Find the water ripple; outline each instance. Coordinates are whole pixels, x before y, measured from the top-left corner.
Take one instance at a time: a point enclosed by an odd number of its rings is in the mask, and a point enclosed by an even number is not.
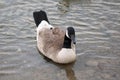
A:
[[[111,79],[116,80],[120,79],[117,75],[120,74],[118,71],[119,63],[118,65],[120,54],[119,55],[120,49],[120,1],[118,0],[73,0],[24,0],[14,0],[16,1],[10,0],[4,0],[0,1],[0,17],[1,15],[0,22],[0,79],[3,80],[7,80],[7,79],[11,80],[15,79],[26,80],[32,80],[34,79],[39,80],[43,79],[44,80],[61,80],[61,78],[64,80],[71,79],[69,78],[76,80],[111,80]],[[47,61],[40,55],[39,54],[36,47],[36,33],[35,29],[36,29],[32,13],[36,10],[41,10],[41,9],[45,10],[48,14],[49,19],[51,23],[55,26],[59,26],[64,29],[65,28],[69,26],[73,26],[75,28],[76,34],[77,45],[76,46],[77,57],[78,57],[76,62],[74,66],[68,65],[61,68],[62,67],[53,63]],[[104,69],[104,65],[100,64],[110,65],[112,66],[106,66],[108,70]],[[114,63],[114,66],[111,64]],[[95,75],[94,77],[92,76]]]

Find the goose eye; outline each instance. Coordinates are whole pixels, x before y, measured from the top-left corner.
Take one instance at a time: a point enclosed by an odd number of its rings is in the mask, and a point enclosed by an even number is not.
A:
[[[52,28],[51,26],[50,30],[54,29]]]

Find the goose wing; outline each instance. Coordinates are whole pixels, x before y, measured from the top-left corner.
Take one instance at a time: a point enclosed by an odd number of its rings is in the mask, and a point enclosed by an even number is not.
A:
[[[47,30],[43,32],[47,32],[42,36],[44,36],[44,40],[43,38],[44,44],[43,42],[44,45],[43,50],[44,54],[48,56],[55,55],[62,49],[64,40],[65,32],[65,31],[57,27],[53,29],[52,29],[50,33],[48,30]]]

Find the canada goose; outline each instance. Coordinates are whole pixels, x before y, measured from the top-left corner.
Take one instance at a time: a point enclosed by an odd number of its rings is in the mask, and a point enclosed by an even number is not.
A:
[[[34,13],[33,11],[33,15],[37,28],[37,46],[39,51],[44,55],[55,62],[64,64],[66,63],[70,63],[75,61],[76,59],[75,42],[76,44],[75,39],[75,31],[73,27],[68,27],[65,32],[64,30],[63,30],[58,27],[54,27],[51,25],[50,24],[48,20],[47,15],[45,11],[35,11]]]

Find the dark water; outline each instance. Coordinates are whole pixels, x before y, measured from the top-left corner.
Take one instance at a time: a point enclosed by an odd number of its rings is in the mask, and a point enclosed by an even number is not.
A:
[[[0,0],[0,80],[119,80],[120,78],[120,0]],[[33,11],[37,10],[41,10],[41,9],[46,11],[50,20],[51,24],[55,25],[56,26],[62,26],[62,28],[64,28],[70,26],[74,26],[75,30],[76,30],[77,44],[76,49],[77,47],[77,60],[74,64],[62,65],[56,64],[50,61],[50,62],[43,58],[39,53],[37,50],[36,45],[36,35],[35,26],[32,15]]]

